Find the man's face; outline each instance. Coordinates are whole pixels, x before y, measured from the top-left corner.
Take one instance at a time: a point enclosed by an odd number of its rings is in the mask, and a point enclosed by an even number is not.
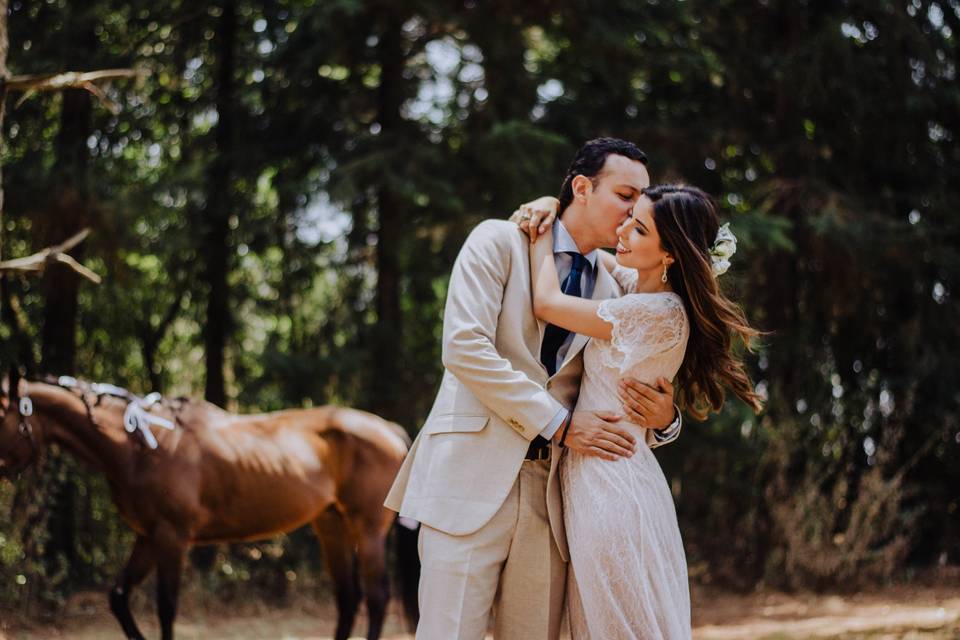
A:
[[[611,154],[607,158],[601,171],[595,178],[596,185],[586,193],[586,207],[591,224],[602,247],[609,248],[616,246],[618,240],[617,229],[631,213],[634,206],[640,197],[642,189],[650,185],[649,175],[644,164],[620,155]]]

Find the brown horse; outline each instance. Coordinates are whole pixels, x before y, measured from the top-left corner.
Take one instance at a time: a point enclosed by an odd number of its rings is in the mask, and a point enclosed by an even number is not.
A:
[[[171,639],[183,564],[189,546],[261,539],[311,524],[321,543],[326,565],[333,578],[338,612],[336,640],[346,639],[351,632],[361,593],[365,595],[369,621],[368,639],[379,638],[389,595],[386,567],[386,540],[395,515],[381,505],[407,451],[409,439],[399,426],[362,411],[332,406],[243,416],[233,415],[208,403],[180,398],[147,404],[117,387],[81,383],[69,378],[28,383],[12,372],[0,431],[0,472],[8,473],[32,463],[50,443],[57,443],[105,474],[120,514],[137,535],[129,560],[110,593],[110,606],[128,638],[143,638],[128,608],[130,590],[143,581],[151,570],[157,568],[157,608],[164,640]],[[416,602],[405,592],[404,603]]]

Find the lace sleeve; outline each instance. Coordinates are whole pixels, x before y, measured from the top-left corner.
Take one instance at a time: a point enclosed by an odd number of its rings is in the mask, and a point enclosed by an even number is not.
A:
[[[616,280],[624,293],[630,293],[634,292],[638,278],[638,272],[634,269],[624,267],[617,264],[611,272],[611,276]]]
[[[687,319],[682,300],[676,294],[629,294],[622,297],[603,301],[597,311],[598,316],[613,325],[610,349],[601,350],[605,366],[619,367],[622,374],[628,372],[641,362],[667,353],[685,343],[688,334]]]

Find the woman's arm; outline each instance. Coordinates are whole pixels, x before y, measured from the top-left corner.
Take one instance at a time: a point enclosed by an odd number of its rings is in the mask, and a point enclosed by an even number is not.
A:
[[[534,313],[540,319],[573,332],[596,338],[610,340],[612,333],[612,325],[598,316],[596,312],[601,302],[563,294],[561,290],[553,252],[552,230],[548,229],[542,236],[541,241],[530,246],[531,276],[533,285]]]
[[[599,250],[598,253],[602,265],[607,271],[607,272],[612,274],[617,264],[615,256],[607,251],[603,250]]]
[[[509,220],[517,224],[529,237],[532,243],[548,229],[551,228],[556,218],[559,207],[559,200],[551,196],[544,196],[534,200],[520,205],[511,216]]]
[[[606,251],[600,250],[599,253],[602,264],[618,283],[623,292],[628,293],[633,292],[636,286],[638,277],[636,270],[619,267],[614,256]]]

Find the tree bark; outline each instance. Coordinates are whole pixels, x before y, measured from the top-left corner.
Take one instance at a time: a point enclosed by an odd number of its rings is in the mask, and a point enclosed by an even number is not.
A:
[[[54,177],[54,199],[47,211],[48,218],[42,226],[45,238],[41,245],[55,244],[78,232],[85,226],[86,211],[89,206],[88,185],[89,154],[85,143],[91,131],[92,107],[91,96],[85,91],[75,89],[64,92],[60,120],[60,127],[56,142],[58,174]],[[79,276],[65,265],[55,264],[45,271],[42,284],[44,295],[41,359],[41,371],[57,375],[73,375],[75,371],[76,331],[78,312]],[[82,259],[83,245],[74,248],[74,258]]]
[[[377,283],[376,294],[377,325],[373,333],[373,350],[372,404],[375,412],[389,419],[401,420],[399,403],[403,331],[402,314],[400,302],[400,248],[403,236],[401,199],[395,192],[393,181],[388,177],[377,190],[377,207],[379,223],[376,250]],[[380,84],[378,90],[378,119],[384,144],[398,145],[403,122],[401,114],[404,59],[401,38],[402,22],[395,16],[388,16],[384,21],[383,32],[380,37],[378,55],[381,68]]]
[[[0,78],[3,82],[0,86],[0,260],[4,259],[4,230],[5,226],[2,158],[6,157],[6,144],[2,134],[5,116],[5,103],[7,91],[5,82],[9,74],[6,62],[9,48],[9,43],[7,27],[8,5],[8,0],[0,0]],[[16,341],[19,325],[11,303],[11,294],[6,273],[0,273],[0,320],[12,330]],[[5,346],[4,351],[0,355],[7,362],[14,362],[16,355],[16,346],[10,347]]]
[[[2,133],[5,116],[5,100],[7,92],[6,82],[9,76],[9,71],[7,67],[7,60],[9,48],[9,40],[7,27],[8,5],[8,0],[0,0],[0,81],[3,81],[0,85],[0,131]],[[4,200],[3,183],[2,162],[0,162],[0,260],[3,259]],[[2,135],[0,135],[0,159],[6,156],[6,146]]]
[[[496,2],[488,4],[478,4],[476,8],[466,13],[468,20],[468,29],[473,39],[483,52],[484,83],[489,95],[485,109],[478,112],[477,122],[485,131],[497,123],[513,121],[527,121],[532,108],[536,103],[536,81],[531,74],[524,70],[524,56],[527,49],[523,34],[514,21],[518,9],[510,2]]]
[[[48,246],[59,243],[87,227],[90,206],[89,153],[86,143],[92,128],[93,104],[91,94],[81,88],[63,91],[59,130],[55,142],[57,160],[53,181],[53,197],[39,226],[43,239],[40,246]],[[74,375],[76,371],[77,330],[79,310],[78,294],[81,280],[77,273],[63,264],[54,264],[45,270],[42,282],[44,296],[40,372],[56,375]],[[63,559],[74,577],[84,564],[79,559],[77,533],[78,480],[71,471],[76,466],[61,453],[51,460],[51,502],[48,506],[50,514],[47,524],[50,540],[44,552],[48,570],[52,572]],[[77,36],[85,51],[91,51],[95,45],[91,28]],[[84,247],[82,243],[72,250],[74,257],[82,262]]]
[[[186,293],[186,285],[182,283],[177,283],[175,300],[168,308],[164,316],[156,327],[151,324],[149,314],[142,320],[138,332],[140,340],[141,352],[150,383],[150,391],[162,392],[163,388],[160,369],[156,361],[156,352],[167,331],[176,319]]]
[[[227,400],[224,371],[227,340],[231,333],[232,319],[229,304],[229,223],[232,205],[233,141],[233,118],[236,17],[235,5],[231,0],[224,3],[217,32],[219,65],[217,73],[216,106],[218,114],[215,137],[217,153],[211,169],[207,199],[205,247],[208,294],[206,321],[204,332],[206,373],[205,398],[211,403],[224,407]]]

